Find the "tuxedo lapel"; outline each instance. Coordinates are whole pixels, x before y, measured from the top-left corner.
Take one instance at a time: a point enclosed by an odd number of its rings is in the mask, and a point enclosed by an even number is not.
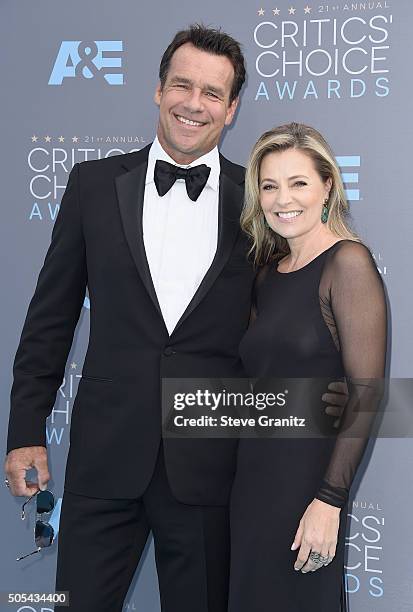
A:
[[[142,150],[131,154],[123,160],[122,167],[127,171],[115,178],[118,201],[124,233],[132,256],[142,281],[156,309],[164,322],[161,310],[153,283],[145,251],[143,236],[143,207],[148,156],[150,144]],[[172,335],[204,298],[213,285],[228,259],[240,229],[239,222],[244,193],[243,174],[239,168],[234,172],[234,166],[220,154],[221,169],[219,187],[218,240],[216,253],[211,265],[193,297],[174,329]]]
[[[131,155],[122,165],[128,171],[115,178],[116,188],[123,228],[132,256],[142,281],[151,299],[163,320],[161,309],[157,298],[148,263],[145,250],[143,236],[143,209],[145,185],[149,147]]]
[[[239,183],[235,176],[232,176],[230,170],[231,164],[220,154],[221,169],[219,187],[219,207],[218,230],[218,240],[216,253],[211,265],[193,297],[174,329],[171,336],[173,336],[178,328],[193,311],[204,298],[213,285],[228,259],[240,229],[240,215],[244,196],[243,181]]]

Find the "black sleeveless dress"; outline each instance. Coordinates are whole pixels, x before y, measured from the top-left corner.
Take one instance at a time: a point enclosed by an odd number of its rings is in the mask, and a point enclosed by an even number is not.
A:
[[[247,375],[255,379],[273,377],[339,379],[346,377],[350,396],[337,433],[330,437],[304,438],[241,439],[231,503],[231,571],[229,612],[335,612],[347,610],[344,582],[345,531],[349,488],[366,446],[375,408],[378,404],[377,383],[384,375],[386,336],[386,309],[382,281],[369,251],[363,244],[343,239],[325,251],[301,269],[290,273],[279,273],[275,263],[269,264],[258,273],[254,299],[255,315],[240,345],[240,353]],[[336,555],[330,564],[307,574],[293,570],[298,551],[290,550],[300,520],[308,505],[315,497],[341,509]],[[325,413],[326,404],[320,400],[324,387],[316,398],[313,412],[331,428],[333,418]],[[349,437],[348,432],[354,431],[354,438]],[[359,411],[360,405],[370,409]]]

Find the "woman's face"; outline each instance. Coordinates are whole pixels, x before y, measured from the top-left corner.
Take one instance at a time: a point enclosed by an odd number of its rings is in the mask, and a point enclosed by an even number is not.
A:
[[[328,197],[332,182],[330,178],[324,183],[317,171],[312,160],[308,155],[297,149],[291,148],[280,152],[272,152],[266,155],[261,162],[259,182],[260,203],[266,219],[270,227],[281,236],[287,239],[292,239],[306,234],[322,226],[321,217],[324,200]]]

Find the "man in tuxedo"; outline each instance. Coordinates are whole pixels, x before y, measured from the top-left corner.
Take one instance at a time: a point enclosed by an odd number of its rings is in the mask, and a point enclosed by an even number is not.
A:
[[[161,378],[236,377],[243,375],[237,346],[248,324],[254,270],[246,258],[247,242],[238,225],[243,199],[244,169],[222,157],[217,148],[223,129],[233,121],[245,75],[244,61],[238,42],[223,32],[198,26],[179,32],[162,56],[155,100],[160,109],[157,136],[152,144],[137,152],[76,164],[71,171],[52,234],[52,238],[25,321],[14,364],[6,464],[10,490],[15,495],[30,495],[49,481],[44,424],[53,407],[87,288],[90,300],[90,338],[72,416],[70,441],[60,522],[56,590],[69,591],[71,612],[113,612],[120,610],[149,533],[153,532],[162,606],[165,612],[225,612],[227,603],[228,575],[228,501],[235,467],[236,441],[161,439]],[[25,471],[35,466],[39,483],[25,483]]]

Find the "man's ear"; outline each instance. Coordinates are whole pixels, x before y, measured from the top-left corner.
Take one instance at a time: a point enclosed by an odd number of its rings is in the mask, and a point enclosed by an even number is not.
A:
[[[159,107],[160,103],[162,95],[162,87],[160,81],[159,81],[157,86],[155,90],[154,99],[155,104]]]
[[[235,114],[239,101],[239,96],[232,101],[227,110],[225,122],[225,125],[229,125],[231,124]]]

